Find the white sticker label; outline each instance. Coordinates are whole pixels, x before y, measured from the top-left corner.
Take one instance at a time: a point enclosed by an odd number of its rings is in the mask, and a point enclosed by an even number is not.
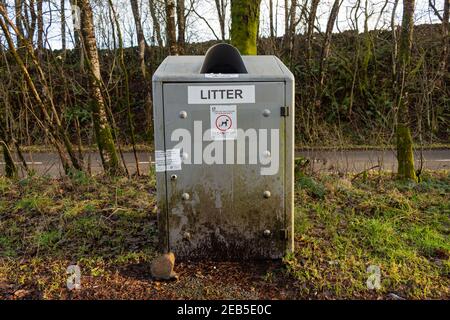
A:
[[[211,127],[211,136],[212,140],[237,140],[237,105],[214,105],[210,107]]]
[[[179,149],[170,149],[165,152],[160,150],[155,151],[155,156],[156,172],[177,171],[182,170],[182,162],[180,152],[182,151]]]
[[[248,85],[250,86],[188,86],[188,104],[234,104],[255,103],[255,86]]]
[[[205,78],[218,79],[226,79],[235,78],[239,78],[239,74],[222,74],[218,73],[220,74],[205,74]]]

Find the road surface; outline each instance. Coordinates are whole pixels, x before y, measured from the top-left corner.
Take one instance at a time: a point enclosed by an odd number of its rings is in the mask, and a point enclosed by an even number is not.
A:
[[[382,170],[391,171],[395,171],[397,166],[395,152],[391,150],[341,151],[310,151],[298,151],[296,155],[310,160],[311,170],[326,172],[360,172],[376,166],[380,166]],[[58,157],[56,153],[25,153],[24,155],[28,163],[29,167],[35,170],[37,174],[49,175],[55,177],[63,175],[63,170]],[[443,169],[450,169],[450,149],[436,149],[423,151],[423,165],[424,169],[434,170]],[[138,155],[141,173],[147,174],[152,163],[153,155],[149,152],[139,152]],[[85,161],[90,160],[92,173],[98,173],[102,172],[101,160],[98,153],[89,153],[85,155]],[[133,153],[125,153],[124,156],[127,167],[131,174],[136,173],[136,167]],[[420,165],[420,155],[417,151],[415,156],[417,169]],[[0,174],[4,174],[4,162],[0,162]]]

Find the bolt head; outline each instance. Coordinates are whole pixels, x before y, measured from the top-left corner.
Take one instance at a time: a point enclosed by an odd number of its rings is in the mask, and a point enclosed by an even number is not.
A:
[[[181,111],[179,115],[181,119],[186,119],[188,116],[187,112],[185,111]]]
[[[269,191],[265,191],[264,194],[264,198],[268,199],[271,198],[271,192]]]
[[[265,151],[263,154],[264,158],[269,159],[270,159],[272,155],[270,151]]]

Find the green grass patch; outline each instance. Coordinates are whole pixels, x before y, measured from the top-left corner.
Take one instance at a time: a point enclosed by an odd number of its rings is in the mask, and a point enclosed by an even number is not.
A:
[[[450,285],[450,206],[449,202],[450,180],[448,172],[424,172],[421,184],[399,182],[389,174],[370,174],[353,180],[353,176],[316,175],[310,177],[301,172],[296,176],[295,225],[296,252],[285,258],[286,269],[282,272],[268,271],[267,281],[274,281],[281,275],[299,290],[300,297],[317,299],[354,298],[370,299],[385,298],[390,292],[409,299],[448,298]],[[117,276],[117,270],[141,263],[147,265],[156,254],[157,232],[154,176],[134,179],[97,177],[93,178],[80,173],[75,173],[61,180],[34,176],[21,180],[0,179],[0,280],[22,287],[36,288],[44,299],[59,299],[66,280],[66,268],[73,264],[78,264],[89,279],[111,279]],[[381,271],[380,288],[374,291],[367,287],[368,269],[373,265]]]
[[[320,298],[382,298],[391,292],[409,299],[440,298],[449,296],[450,280],[449,276],[450,252],[449,194],[450,180],[448,172],[426,172],[422,183],[414,184],[397,181],[388,174],[371,174],[351,182],[352,177],[342,177],[327,175],[319,175],[312,177],[298,177],[296,185],[296,202],[295,225],[297,250],[295,254],[287,258],[288,273],[298,280],[305,295]],[[369,266],[377,266],[381,272],[381,288],[371,291],[366,284],[369,275],[367,271]]]
[[[84,274],[94,277],[109,276],[117,268],[141,261],[150,261],[155,255],[157,241],[156,236],[155,191],[146,177],[133,179],[111,179],[103,177],[93,178],[80,173],[74,173],[71,177],[56,179],[35,176],[16,181],[0,178],[0,187],[2,191],[0,199],[0,280],[20,286],[37,288],[43,298],[50,299],[59,298],[67,278],[66,269],[69,265],[76,264],[82,266]]]

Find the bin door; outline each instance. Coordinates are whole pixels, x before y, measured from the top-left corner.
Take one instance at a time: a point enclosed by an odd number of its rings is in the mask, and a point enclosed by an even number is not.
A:
[[[163,84],[166,158],[167,169],[166,174],[168,213],[167,211],[169,249],[179,257],[192,259],[199,258],[226,259],[259,258],[280,258],[284,255],[287,243],[286,235],[285,186],[285,119],[279,112],[285,104],[285,84],[281,82],[258,82],[254,83],[173,83]],[[225,141],[217,140],[219,126],[224,130],[237,127],[241,133],[245,133],[245,148],[230,134]],[[187,93],[198,92],[202,88],[212,88],[220,99],[216,101],[198,101]],[[240,88],[248,95],[236,103],[227,99],[242,95]],[[177,161],[177,152],[182,156],[181,166]],[[190,142],[184,141],[187,131],[190,135]],[[202,91],[204,97],[214,93]],[[184,147],[180,148],[182,140]]]

